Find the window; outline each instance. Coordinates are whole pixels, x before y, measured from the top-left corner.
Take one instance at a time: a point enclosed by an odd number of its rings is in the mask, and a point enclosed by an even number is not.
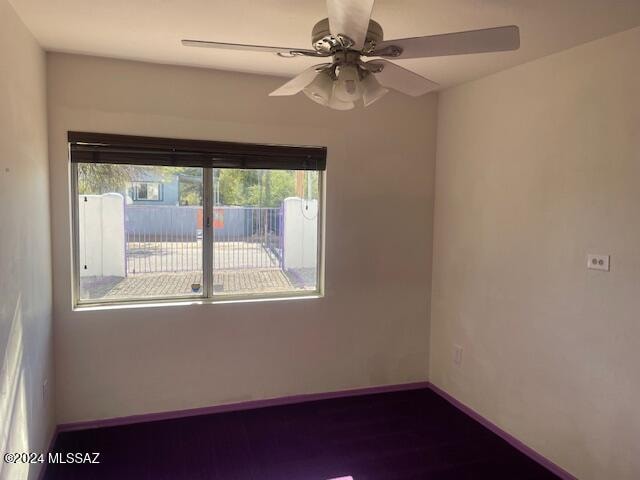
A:
[[[162,189],[162,184],[157,182],[133,182],[133,200],[138,201],[161,201],[162,199],[161,193]]]
[[[74,303],[81,305],[185,299],[212,301],[239,298],[266,298],[316,295],[321,292],[322,191],[326,149],[319,147],[302,147],[236,144],[75,133],[70,132],[73,204]]]

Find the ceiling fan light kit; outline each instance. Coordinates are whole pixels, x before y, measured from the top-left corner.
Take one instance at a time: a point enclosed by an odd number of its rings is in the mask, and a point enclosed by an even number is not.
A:
[[[274,53],[285,58],[304,56],[330,59],[330,62],[316,65],[307,69],[271,93],[270,96],[284,96],[295,95],[301,91],[314,102],[335,110],[351,110],[360,100],[365,107],[380,99],[391,89],[413,96],[423,95],[437,88],[438,84],[386,59],[424,58],[430,57],[515,50],[520,46],[518,26],[509,26],[453,33],[384,41],[382,27],[370,18],[374,0],[326,0],[329,17],[316,23],[312,31],[312,42],[313,50],[213,42],[197,40],[182,40],[183,45],[201,47]],[[372,57],[370,61],[364,61],[363,57]]]
[[[317,73],[310,83],[303,88],[303,93],[313,101],[327,107],[340,110],[348,110],[354,108],[356,103],[361,99],[364,105],[368,106],[386,94],[389,90],[381,86],[370,69],[358,65],[359,54],[352,52],[342,52],[335,55],[333,63],[320,65],[314,67]]]

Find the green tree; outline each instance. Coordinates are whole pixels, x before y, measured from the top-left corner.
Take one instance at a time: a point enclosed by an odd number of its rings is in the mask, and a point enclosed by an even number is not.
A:
[[[278,207],[286,197],[295,196],[295,177],[293,171],[281,170],[254,170],[218,169],[217,173],[219,181],[220,204],[225,205]]]
[[[121,165],[90,163],[80,163],[78,166],[78,193],[88,195],[94,194],[96,195],[113,192],[124,193],[127,186],[135,176],[134,173],[134,167],[126,165]]]
[[[88,195],[99,195],[107,193],[119,193],[126,195],[126,191],[132,182],[144,180],[158,175],[161,167],[112,164],[88,163],[78,163],[78,193]]]
[[[203,205],[203,186],[202,169],[198,167],[163,167],[164,182],[169,182],[174,181],[177,177],[178,185],[179,205]]]
[[[179,205],[202,205],[203,188],[202,181],[203,170],[199,167],[154,167],[106,164],[80,163],[78,167],[78,189],[80,194],[100,194],[115,192],[124,194],[132,182],[159,179],[167,183],[179,179]],[[296,195],[296,172],[289,170],[216,169],[214,169],[214,185],[218,188],[217,197],[221,205],[275,207],[279,207],[285,198]],[[318,198],[318,172],[305,172],[302,190],[304,198]]]

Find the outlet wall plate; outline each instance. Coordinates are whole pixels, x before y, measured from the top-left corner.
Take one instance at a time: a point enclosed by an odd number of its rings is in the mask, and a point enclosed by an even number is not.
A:
[[[453,361],[454,365],[459,366],[460,366],[462,361],[463,347],[459,345],[454,345],[453,348]]]
[[[593,270],[610,271],[610,255],[591,254],[587,254],[587,268]]]

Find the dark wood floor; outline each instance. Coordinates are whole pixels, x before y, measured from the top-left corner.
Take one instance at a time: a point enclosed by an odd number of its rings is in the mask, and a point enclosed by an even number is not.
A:
[[[557,477],[512,447],[500,438],[429,390],[377,394],[275,407],[65,433],[59,435],[54,446],[54,452],[100,452],[100,465],[49,465],[45,476],[47,480],[103,479],[170,480],[324,480],[350,475],[354,480],[481,479],[551,479]]]

